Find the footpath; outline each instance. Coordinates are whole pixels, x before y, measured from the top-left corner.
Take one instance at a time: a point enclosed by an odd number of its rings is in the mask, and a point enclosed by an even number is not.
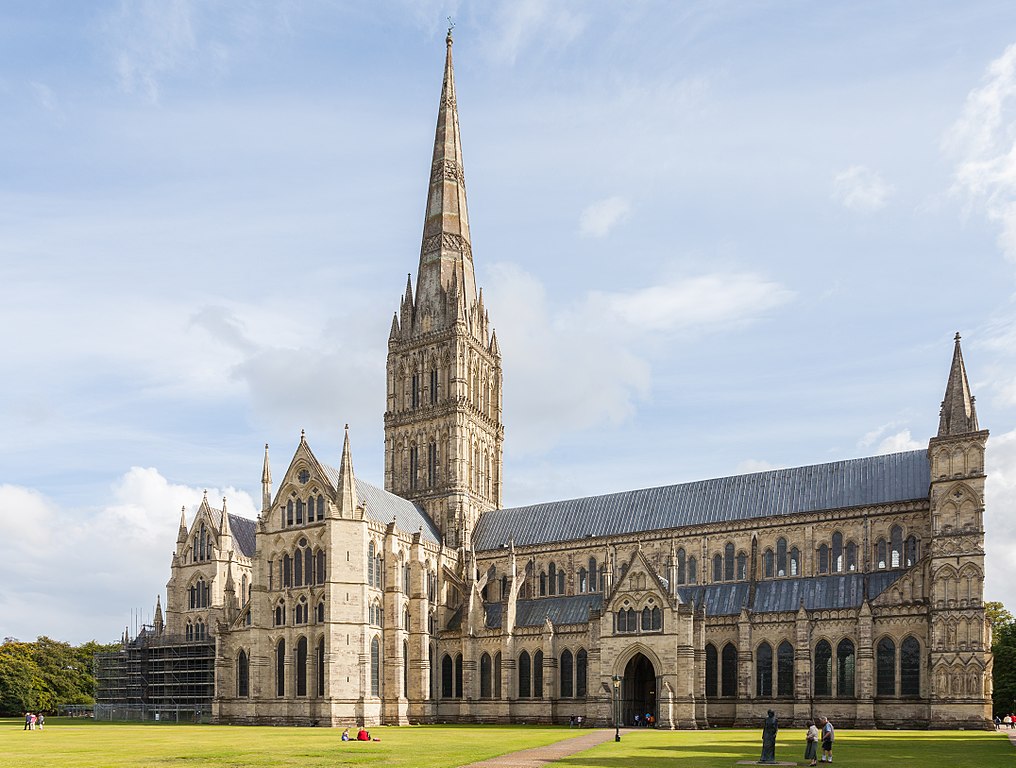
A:
[[[614,731],[610,729],[597,729],[575,737],[544,746],[515,752],[470,764],[462,768],[539,768],[552,762],[586,750],[610,740],[614,738]]]

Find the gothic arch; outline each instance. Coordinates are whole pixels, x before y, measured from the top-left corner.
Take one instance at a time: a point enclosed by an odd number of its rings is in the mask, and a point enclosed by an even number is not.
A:
[[[640,653],[648,659],[652,664],[654,669],[660,671],[664,669],[661,661],[657,654],[646,645],[640,641],[635,641],[628,646],[616,657],[611,674],[623,677],[628,663],[633,658]]]

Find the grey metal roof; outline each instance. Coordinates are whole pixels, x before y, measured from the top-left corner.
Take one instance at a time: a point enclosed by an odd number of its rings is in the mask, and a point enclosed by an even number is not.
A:
[[[422,508],[411,502],[356,478],[355,482],[358,501],[365,505],[368,516],[377,522],[386,525],[395,517],[396,525],[401,531],[411,534],[422,530],[422,538],[436,544],[440,542],[440,534],[433,522]]]
[[[516,613],[516,627],[542,626],[548,617],[555,625],[574,624],[585,624],[589,619],[590,609],[602,609],[604,595],[597,593],[565,596],[518,601]],[[484,603],[485,617],[486,628],[501,628],[503,603]]]
[[[240,516],[228,513],[230,529],[237,547],[241,554],[248,558],[253,558],[256,546],[255,541],[256,521]]]
[[[435,544],[440,543],[440,535],[438,529],[423,508],[403,498],[368,483],[355,477],[355,483],[358,502],[365,505],[367,514],[373,520],[385,526],[395,518],[397,527],[403,532],[411,534],[422,529],[422,538]],[[321,464],[323,469],[334,490],[338,488],[339,471],[331,466]]]
[[[684,603],[696,605],[703,601],[709,616],[729,615],[738,615],[747,602],[749,591],[749,584],[745,582],[736,582],[695,586],[677,587],[678,595]]]
[[[753,603],[749,605],[750,586],[749,582],[739,582],[678,587],[678,594],[683,603],[694,605],[704,603],[707,616],[737,616],[745,606],[755,613],[797,611],[803,598],[805,609],[816,610],[859,607],[865,599],[865,574],[854,573],[766,580],[757,583]],[[555,625],[587,623],[591,609],[603,609],[603,595],[598,593],[522,600],[517,603],[516,627],[542,626],[548,616]],[[907,571],[898,569],[867,574],[867,598],[873,600]],[[488,602],[483,605],[485,613],[485,626],[490,629],[501,628],[503,620],[503,603]],[[461,623],[462,613],[461,607],[449,620],[448,629],[458,629]]]
[[[930,471],[926,450],[914,451],[763,472],[492,511],[481,516],[472,538],[477,551],[496,549],[512,541],[521,546],[713,523],[928,498]]]

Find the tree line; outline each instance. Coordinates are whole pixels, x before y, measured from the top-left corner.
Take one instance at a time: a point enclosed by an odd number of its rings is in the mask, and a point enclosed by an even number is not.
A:
[[[1016,713],[1016,620],[1010,612],[1006,610],[1001,602],[985,602],[986,616],[992,628],[993,680],[993,712],[1000,716]]]
[[[119,650],[120,644],[101,644],[93,640],[77,646],[40,636],[33,642],[25,642],[7,637],[0,646],[0,716],[16,716],[28,712],[55,712],[58,704],[94,704],[96,681],[93,675],[93,658],[96,653]]]

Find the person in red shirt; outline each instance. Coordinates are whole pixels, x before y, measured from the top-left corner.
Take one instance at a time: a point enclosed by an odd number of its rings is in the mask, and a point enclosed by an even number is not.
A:
[[[361,741],[369,741],[370,739],[369,733],[362,726],[357,733],[356,740]]]

